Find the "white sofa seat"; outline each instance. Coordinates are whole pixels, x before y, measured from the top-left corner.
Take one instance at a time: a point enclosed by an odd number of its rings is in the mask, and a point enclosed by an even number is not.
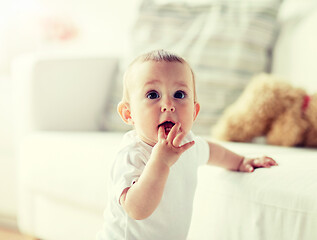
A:
[[[251,174],[235,172],[229,172],[220,168],[205,166],[199,170],[198,185],[194,205],[194,210],[189,240],[198,239],[202,240],[207,239],[268,239],[284,240],[291,239],[306,240],[317,239],[317,154],[317,149],[308,149],[277,147],[264,145],[233,143],[223,143],[227,147],[236,152],[250,156],[262,154],[271,156],[277,160],[279,166],[268,169],[257,169]]]
[[[253,174],[232,172],[216,167],[204,166],[199,169],[197,190],[195,198],[192,222],[188,240],[217,239],[260,239],[269,240],[273,239],[286,240],[293,239],[306,240],[317,239],[317,180],[317,151],[313,149],[305,149],[278,147],[255,144],[222,142],[221,144],[234,151],[249,156],[270,155],[278,161],[279,166],[268,169],[257,169]],[[123,133],[109,132],[55,132],[42,131],[33,134],[25,138],[20,151],[20,177],[19,226],[22,231],[43,239],[75,239],[79,240],[92,239],[101,227],[103,221],[102,216],[107,200],[107,182],[110,164],[120,144]]]

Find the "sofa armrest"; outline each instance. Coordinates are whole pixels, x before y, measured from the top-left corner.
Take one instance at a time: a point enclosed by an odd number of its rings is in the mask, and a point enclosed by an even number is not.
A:
[[[14,85],[13,101],[15,105],[15,115],[17,131],[21,134],[36,130],[46,130],[94,131],[99,129],[98,122],[99,121],[111,87],[111,83],[115,80],[119,60],[113,57],[99,56],[60,56],[62,55],[52,56],[26,55],[15,60],[12,65],[12,74]]]

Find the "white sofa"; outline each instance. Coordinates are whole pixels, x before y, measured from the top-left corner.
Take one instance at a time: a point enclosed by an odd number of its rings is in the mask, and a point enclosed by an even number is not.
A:
[[[33,56],[20,57],[13,65],[13,74],[15,90],[17,129],[19,170],[18,209],[18,226],[21,231],[40,239],[51,240],[64,240],[68,239],[85,240],[92,239],[103,224],[103,212],[107,199],[107,172],[110,161],[114,156],[123,133],[98,131],[99,122],[102,117],[104,102],[107,97],[109,86],[117,67],[117,59],[104,56],[59,56]],[[202,167],[199,171],[199,178],[189,239],[231,239],[308,240],[317,239],[317,149],[288,148],[271,146],[260,144],[249,144],[224,142],[223,145],[236,152],[250,156],[267,154],[275,158],[280,165],[271,169],[258,169],[252,174],[231,172],[213,167]],[[309,90],[317,90],[315,82],[317,77],[315,65],[317,53],[315,44],[317,37],[316,23],[317,13],[316,8],[304,20],[295,18],[290,22],[286,20],[274,50],[272,71],[286,77],[295,84],[309,87]]]

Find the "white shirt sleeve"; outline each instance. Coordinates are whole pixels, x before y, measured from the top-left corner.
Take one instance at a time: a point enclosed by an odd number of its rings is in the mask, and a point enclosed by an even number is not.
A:
[[[142,152],[136,150],[132,150],[127,148],[118,153],[114,164],[112,170],[112,174],[111,179],[114,192],[116,199],[119,201],[121,195],[124,189],[133,185],[139,178],[145,166],[146,161],[145,156]]]

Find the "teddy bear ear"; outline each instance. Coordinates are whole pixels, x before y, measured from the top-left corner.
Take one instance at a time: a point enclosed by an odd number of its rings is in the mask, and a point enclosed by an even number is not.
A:
[[[117,107],[117,111],[121,118],[125,123],[129,125],[133,125],[134,123],[132,118],[129,104],[125,102],[120,102]]]

